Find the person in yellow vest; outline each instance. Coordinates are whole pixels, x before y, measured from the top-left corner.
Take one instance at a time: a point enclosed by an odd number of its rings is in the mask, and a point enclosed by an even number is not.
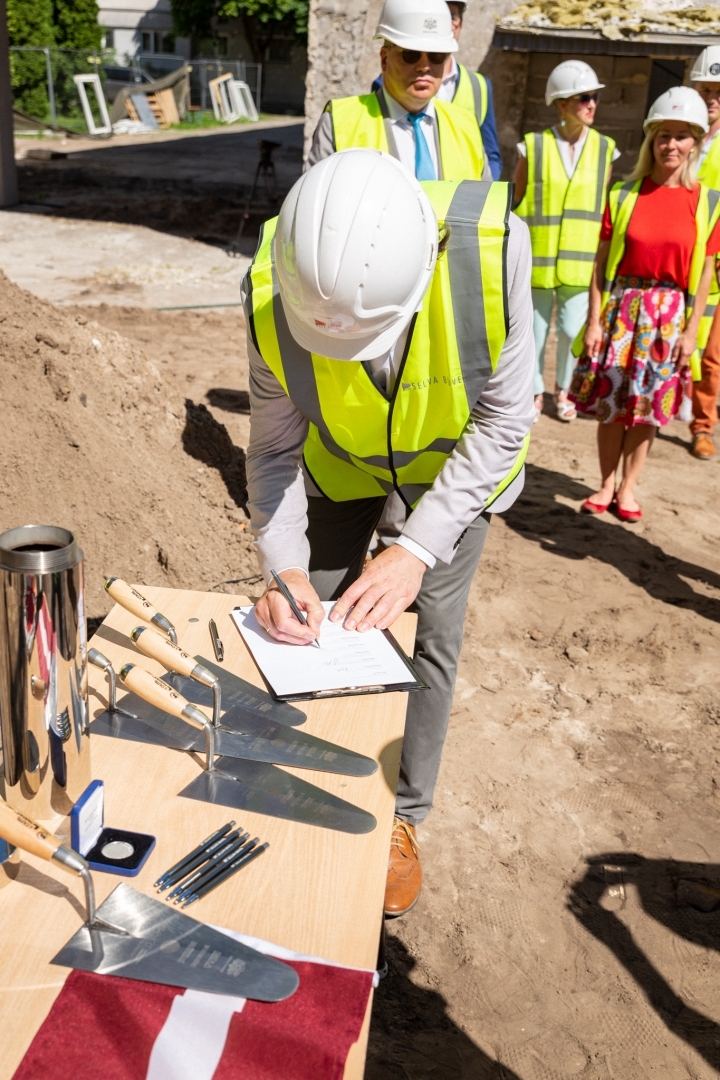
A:
[[[717,401],[720,388],[720,293],[716,278],[713,282],[698,336],[698,345],[703,350],[698,380],[693,382],[693,419],[690,425],[692,455],[700,460],[710,460],[716,453],[712,433],[718,420]],[[698,161],[698,179],[709,187],[720,191],[720,141],[717,137],[720,132],[720,46],[709,46],[697,58],[689,77],[708,108],[709,130],[703,140]]]
[[[493,179],[499,180],[502,170],[502,161],[496,127],[491,83],[481,73],[472,71],[458,62],[452,53],[446,62],[442,83],[437,95],[439,100],[448,101],[474,114],[479,126],[485,153]],[[451,14],[454,37],[459,41],[463,25],[463,19],[467,3],[448,0],[448,7]]]
[[[644,123],[645,138],[629,181],[612,186],[593,272],[588,321],[583,337],[583,352],[572,379],[571,392],[579,410],[597,416],[601,487],[583,503],[581,510],[597,515],[611,508],[623,522],[638,522],[643,514],[633,493],[657,430],[675,417],[683,397],[683,383],[696,350],[697,335],[720,245],[720,193],[696,181],[694,167],[709,122],[703,99],[691,87],[676,86],[655,100]],[[622,479],[617,483],[620,458],[624,461]]]
[[[437,100],[448,55],[458,50],[446,0],[386,0],[375,36],[383,42],[380,54],[384,85],[374,93],[330,100],[317,124],[308,158],[308,165],[312,166],[335,152],[354,147],[376,149],[390,153],[421,181],[438,180],[491,179],[476,118],[473,114],[448,102]]]
[[[517,214],[529,224],[533,255],[532,286],[536,356],[535,395],[536,419],[540,417],[543,406],[545,350],[553,307],[556,303],[557,337],[555,403],[557,418],[567,423],[576,417],[576,408],[567,396],[574,365],[572,343],[587,318],[588,294],[613,161],[619,156],[613,140],[593,130],[600,89],[604,88],[591,67],[583,61],[571,60],[559,64],[550,74],[546,88],[546,105],[556,104],[558,124],[540,133],[527,134],[518,146],[519,156],[515,174]]]
[[[413,663],[428,688],[409,695],[385,898],[387,915],[405,914],[419,898],[422,874],[416,829],[430,810],[449,718],[467,599],[492,514],[508,508],[522,490],[524,460],[532,418],[533,347],[530,296],[530,247],[527,227],[511,213],[509,184],[467,181],[420,184],[398,161],[381,152],[357,149],[337,153],[306,172],[289,193],[277,219],[265,223],[257,252],[243,282],[250,366],[251,428],[247,460],[250,517],[266,589],[255,610],[260,623],[275,640],[302,646],[323,635],[324,601],[334,601],[329,618],[353,633],[388,627],[407,608],[419,614]],[[390,494],[397,493],[410,512],[398,541],[363,568],[369,541]],[[298,622],[272,580],[271,568],[279,572],[308,618],[307,627]]]
[[[450,54],[446,62],[441,84],[437,94],[438,100],[451,102],[471,113],[475,116],[479,127],[485,154],[493,180],[501,179],[502,161],[497,134],[493,103],[492,85],[480,72],[474,72],[457,62],[454,55]],[[448,7],[451,15],[453,36],[459,42],[467,3],[448,0]],[[374,93],[383,86],[382,74],[374,80],[371,88]]]

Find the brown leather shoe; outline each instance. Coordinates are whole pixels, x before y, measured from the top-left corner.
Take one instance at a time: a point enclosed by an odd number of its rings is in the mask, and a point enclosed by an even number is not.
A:
[[[406,914],[415,904],[420,894],[422,883],[422,869],[420,861],[415,827],[395,816],[392,833],[384,907],[385,916],[397,917]]]
[[[700,460],[709,460],[714,456],[716,452],[712,436],[709,432],[699,432],[694,435],[691,450],[691,455]]]

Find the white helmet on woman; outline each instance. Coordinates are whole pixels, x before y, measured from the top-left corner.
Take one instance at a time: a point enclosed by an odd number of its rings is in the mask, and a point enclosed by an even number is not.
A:
[[[274,254],[281,302],[293,339],[306,350],[338,360],[366,361],[386,354],[418,308],[432,277],[438,250],[438,223],[430,202],[417,180],[395,159],[377,150],[349,149],[325,158],[302,176],[292,188],[282,206],[274,239]]]
[[[451,14],[445,0],[386,0],[373,38],[386,40],[403,49],[449,53],[458,51],[458,44],[453,35]]]
[[[696,59],[690,75],[690,82],[720,82],[720,46],[709,46],[704,49]]]
[[[646,134],[651,126],[662,121],[685,121],[688,125],[701,129],[705,135],[709,129],[709,123],[707,106],[697,91],[690,87],[681,85],[673,87],[657,98],[650,108],[648,115],[643,125],[643,129]]]
[[[547,80],[545,99],[548,106],[558,99],[566,99],[582,93],[590,93],[604,88],[604,84],[600,83],[594,70],[585,62],[578,60],[569,60],[563,62],[554,68]]]

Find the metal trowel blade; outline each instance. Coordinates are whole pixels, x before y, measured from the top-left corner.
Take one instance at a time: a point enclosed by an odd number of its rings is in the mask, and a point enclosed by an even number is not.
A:
[[[369,776],[377,771],[377,763],[371,758],[335,744],[296,730],[267,717],[249,711],[242,706],[235,705],[222,714],[216,740],[216,750],[220,754],[239,758],[352,776]],[[192,696],[194,688],[202,691],[208,689],[190,679],[171,673],[165,673],[162,678],[182,695],[198,704],[206,704],[205,700],[198,701],[199,695]],[[195,749],[201,751],[204,746],[204,735],[198,731]]]
[[[102,712],[90,723],[89,730],[92,735],[102,735],[120,739],[182,750],[204,749],[204,736],[184,721],[173,717],[129,692],[120,702],[120,708],[136,715],[132,717],[122,712]]]
[[[194,658],[204,667],[210,670],[219,680],[225,710],[237,705],[262,717],[266,717],[283,724],[293,727],[303,724],[307,718],[305,713],[290,704],[276,701],[270,694],[204,657],[199,655]],[[184,680],[193,683],[195,697],[183,692],[187,699],[196,704],[212,706],[212,690],[192,680]]]
[[[283,1000],[293,994],[299,985],[298,975],[291,967],[273,958],[268,957],[126,885],[121,883],[98,908],[99,917],[126,930],[128,936],[82,927],[51,961],[55,965],[173,986],[270,1002]]]
[[[352,834],[364,834],[373,830],[378,822],[372,814],[270,764],[220,756],[215,762],[216,772],[203,772],[179,793],[183,797]]]

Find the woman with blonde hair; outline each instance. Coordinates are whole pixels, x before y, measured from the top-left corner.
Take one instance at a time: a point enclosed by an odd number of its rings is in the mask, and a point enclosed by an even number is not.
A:
[[[695,90],[682,86],[673,88],[654,101],[644,125],[645,137],[636,166],[628,181],[613,186],[609,196],[593,271],[588,320],[583,339],[584,350],[573,375],[571,395],[579,411],[596,415],[598,423],[598,449],[602,485],[581,507],[584,512],[597,514],[613,508],[622,521],[637,522],[643,516],[633,492],[648,455],[656,429],[667,424],[680,406],[688,366],[696,348],[697,329],[705,308],[716,254],[720,251],[720,195],[696,181],[695,168],[703,136],[708,130],[707,107]],[[622,479],[616,487],[616,476],[621,457],[623,461]]]

